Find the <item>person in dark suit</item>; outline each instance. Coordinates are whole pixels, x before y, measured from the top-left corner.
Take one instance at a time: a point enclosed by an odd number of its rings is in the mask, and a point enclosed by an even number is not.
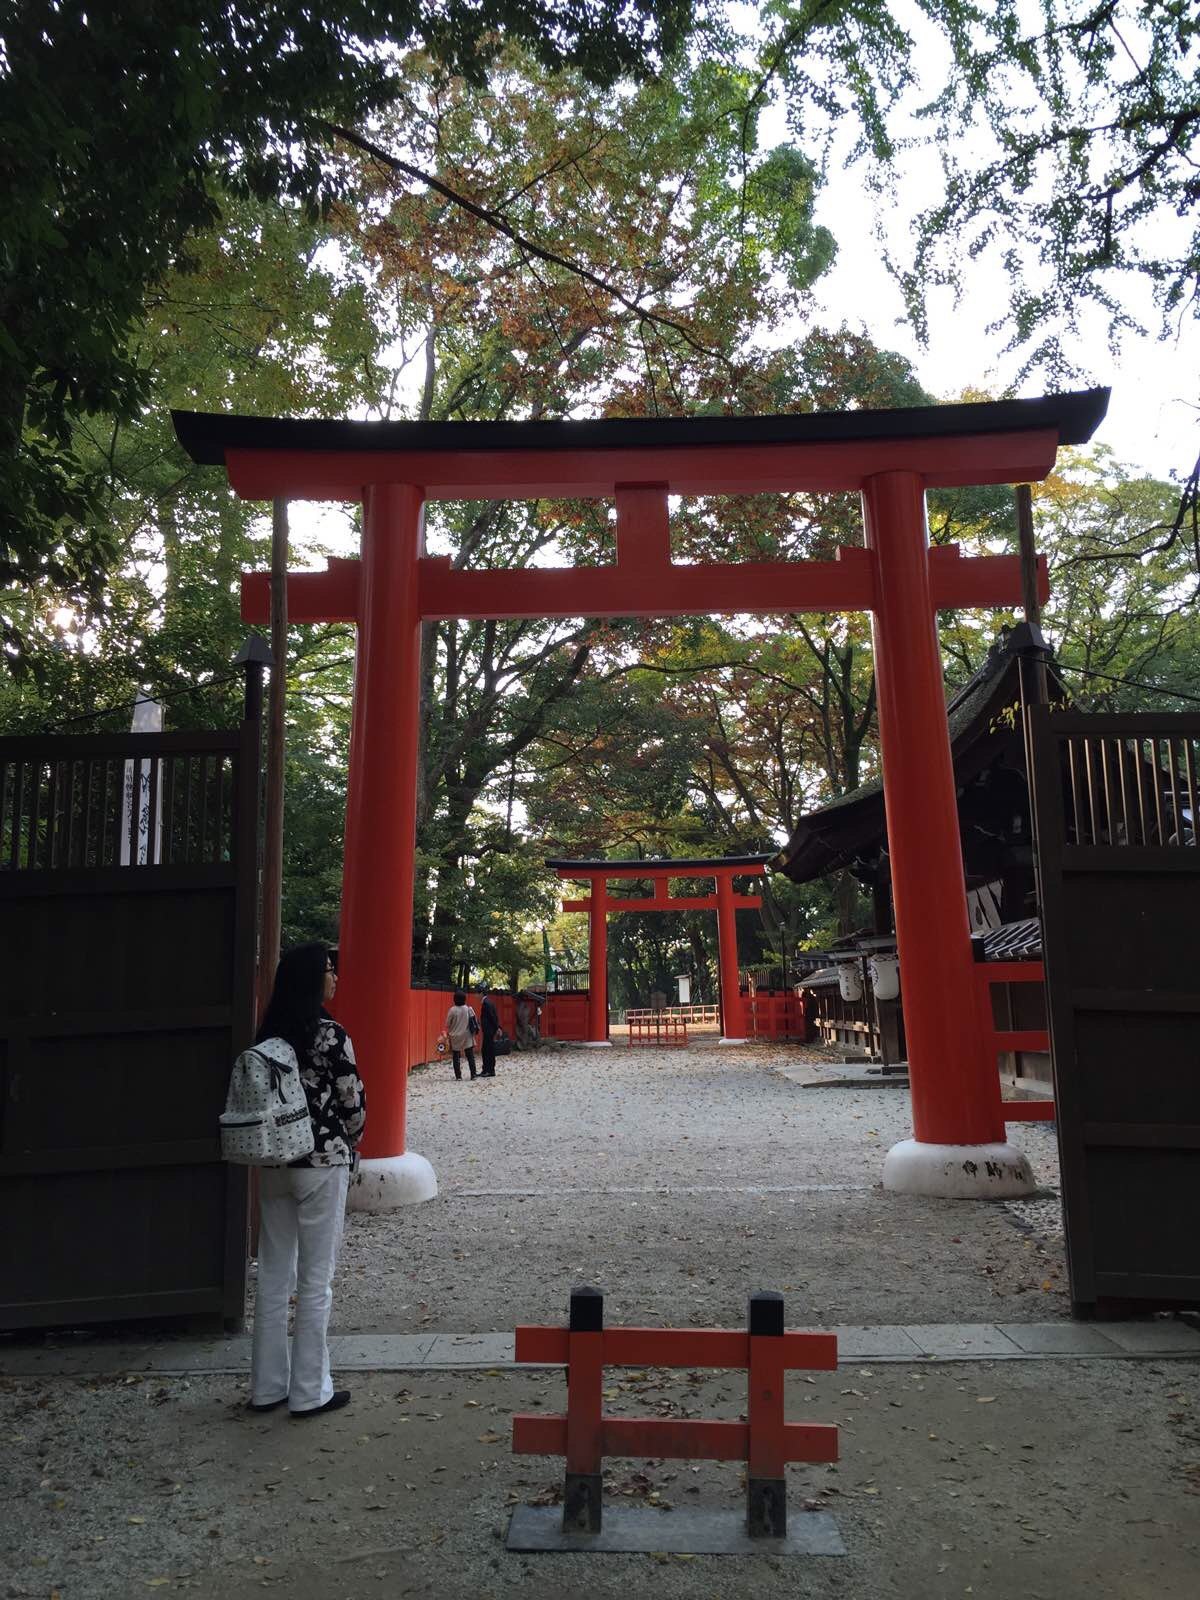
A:
[[[498,1012],[488,986],[481,985],[482,1001],[480,1019],[482,1034],[482,1058],[481,1077],[494,1077],[496,1060],[495,1045],[496,1036],[500,1029]]]

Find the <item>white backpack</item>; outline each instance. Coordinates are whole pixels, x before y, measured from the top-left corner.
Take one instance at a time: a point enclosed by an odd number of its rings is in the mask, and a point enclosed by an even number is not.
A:
[[[314,1135],[295,1050],[282,1038],[271,1038],[240,1054],[233,1066],[225,1110],[220,1118],[222,1156],[228,1162],[249,1166],[272,1167],[285,1166],[314,1151]]]

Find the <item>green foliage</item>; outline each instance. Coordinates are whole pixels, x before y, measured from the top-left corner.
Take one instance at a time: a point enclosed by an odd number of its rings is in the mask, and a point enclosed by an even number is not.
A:
[[[1064,667],[1082,669],[1064,676],[1079,701],[1098,711],[1190,710],[1200,676],[1200,622],[1195,557],[1190,544],[1170,532],[1179,494],[1173,485],[1127,473],[1108,449],[1065,453],[1055,473],[1034,491],[1037,536],[1049,553],[1052,598],[1044,618],[1044,627]],[[1185,697],[1173,705],[1168,692],[1174,687]]]
[[[623,73],[645,71],[676,46],[689,19],[687,0],[582,0],[566,9],[536,0],[343,0],[333,7],[278,0],[233,9],[221,0],[154,0],[114,7],[29,0],[6,21],[0,52],[0,144],[6,152],[0,268],[0,584],[49,582],[74,600],[94,599],[119,547],[105,524],[107,476],[78,446],[77,429],[98,416],[132,423],[152,399],[154,365],[138,338],[158,284],[195,266],[196,241],[222,219],[228,195],[294,204],[310,222],[347,188],[348,172],[330,156],[327,121],[365,118],[393,100],[396,53],[419,44],[440,67],[478,85],[503,41],[524,42],[550,68],[574,62],[589,81],[610,83]],[[6,608],[0,615],[7,657],[19,660],[23,638],[18,619]]]
[[[1056,378],[1073,370],[1062,343],[1088,305],[1101,308],[1114,335],[1136,326],[1121,285],[1135,279],[1150,286],[1167,320],[1198,308],[1195,286],[1200,264],[1200,195],[1195,158],[1200,128],[1200,10],[1175,0],[1142,0],[1134,7],[1090,0],[992,0],[914,0],[906,15],[879,0],[776,0],[765,9],[770,31],[761,53],[765,82],[779,81],[794,135],[810,150],[848,117],[856,117],[860,135],[854,154],[868,184],[893,203],[897,158],[907,146],[925,142],[901,121],[901,103],[936,71],[945,85],[916,112],[942,165],[943,186],[918,215],[911,258],[894,262],[915,328],[923,334],[927,289],[948,282],[959,286],[975,261],[992,253],[1010,283],[1011,303],[1001,320],[1026,364]]]

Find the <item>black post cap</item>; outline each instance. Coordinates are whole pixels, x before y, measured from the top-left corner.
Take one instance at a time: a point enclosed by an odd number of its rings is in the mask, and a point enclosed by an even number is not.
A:
[[[598,1332],[603,1330],[603,1293],[598,1287],[580,1286],[571,1291],[569,1305],[569,1332]]]
[[[247,637],[234,658],[234,666],[258,666],[269,667],[273,661],[269,642],[259,634],[251,633]]]
[[[784,1302],[782,1294],[772,1291],[756,1291],[750,1295],[748,1303],[748,1330],[751,1335],[782,1336],[784,1332]]]
[[[987,958],[986,945],[986,936],[979,932],[970,934],[974,962],[986,962]]]

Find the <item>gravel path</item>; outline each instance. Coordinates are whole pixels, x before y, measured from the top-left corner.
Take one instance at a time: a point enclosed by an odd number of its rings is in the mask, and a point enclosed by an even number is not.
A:
[[[336,1331],[461,1332],[510,1328],[517,1321],[560,1320],[570,1285],[586,1280],[605,1289],[612,1321],[736,1326],[751,1288],[777,1288],[787,1294],[790,1321],[822,1324],[1041,1321],[1069,1314],[1061,1240],[1054,1207],[935,1201],[886,1194],[878,1183],[885,1151],[911,1131],[908,1092],[897,1088],[804,1088],[773,1068],[821,1056],[786,1045],[639,1051],[619,1045],[609,1051],[551,1050],[501,1059],[496,1080],[456,1082],[444,1063],[414,1073],[410,1083],[409,1144],[432,1161],[441,1186],[437,1200],[387,1216],[351,1215],[335,1296]],[[1009,1135],[1029,1152],[1040,1183],[1057,1185],[1054,1133],[1044,1125],[1017,1124]]]

